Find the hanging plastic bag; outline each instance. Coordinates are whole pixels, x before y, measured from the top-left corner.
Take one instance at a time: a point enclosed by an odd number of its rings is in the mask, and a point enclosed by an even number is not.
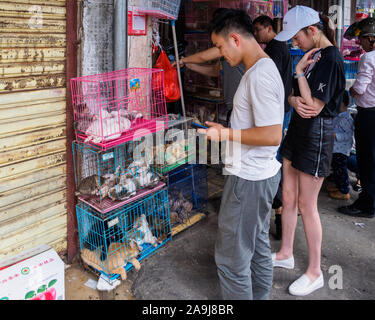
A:
[[[164,70],[165,78],[164,84],[166,101],[169,102],[175,102],[179,100],[181,96],[180,88],[179,84],[177,71],[171,64],[164,50],[162,50],[158,59],[155,64],[155,68]]]

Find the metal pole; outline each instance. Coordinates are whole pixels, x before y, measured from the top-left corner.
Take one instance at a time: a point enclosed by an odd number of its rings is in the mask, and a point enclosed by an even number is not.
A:
[[[337,3],[339,12],[338,13],[337,20],[338,18],[337,25],[336,40],[338,48],[341,48],[342,37],[343,33],[344,25],[344,2],[343,0],[338,0]]]
[[[180,62],[178,52],[177,40],[176,35],[175,24],[175,20],[172,20],[171,22],[172,26],[173,40],[174,41],[175,55],[176,58],[178,78],[180,87],[181,95],[181,100],[183,115],[184,118],[186,118],[185,107],[183,91],[181,76],[180,67]],[[185,124],[186,126],[186,121]]]
[[[128,45],[127,41],[128,29],[128,0],[114,0],[114,32],[113,36],[114,64],[114,70],[118,70],[127,68],[128,64]]]

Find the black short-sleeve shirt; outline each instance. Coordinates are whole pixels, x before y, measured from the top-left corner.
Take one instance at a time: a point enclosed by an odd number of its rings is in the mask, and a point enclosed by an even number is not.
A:
[[[290,106],[288,102],[288,97],[290,96],[292,89],[292,63],[290,54],[286,43],[272,39],[267,45],[264,51],[269,57],[273,60],[277,67],[281,76],[284,85],[285,93],[285,100],[284,104],[285,112],[287,112],[290,110]]]
[[[326,104],[320,114],[323,117],[334,117],[339,114],[346,82],[343,57],[337,48],[333,46],[330,46],[316,52],[315,57],[321,56],[319,61],[310,65],[304,73],[310,87],[312,97],[319,99]],[[300,93],[297,79],[293,79],[294,96],[300,96]]]

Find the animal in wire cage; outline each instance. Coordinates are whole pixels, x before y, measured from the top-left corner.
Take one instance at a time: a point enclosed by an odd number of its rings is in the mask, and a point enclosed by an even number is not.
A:
[[[95,251],[98,255],[100,261],[104,261],[106,259],[109,247],[113,242],[123,242],[125,238],[125,234],[122,228],[118,226],[118,223],[113,225],[109,224],[109,221],[103,221],[98,218],[96,218],[89,230],[87,235],[83,242],[83,246],[90,251]]]
[[[141,269],[141,264],[137,258],[140,253],[137,246],[133,241],[129,241],[125,240],[124,243],[114,242],[109,245],[108,250],[111,254],[107,257],[105,262],[98,259],[99,254],[98,249],[91,251],[86,249],[82,250],[81,255],[82,260],[89,265],[100,271],[107,272],[113,274],[120,274],[122,280],[127,280],[127,273],[124,267],[127,263],[131,263],[137,271]]]
[[[84,196],[87,201],[93,201],[101,203],[106,198],[112,201],[124,201],[136,195],[138,191],[154,189],[165,178],[158,172],[159,168],[149,165],[152,161],[152,152],[139,152],[140,144],[132,141],[112,148],[106,151],[98,150],[90,146],[74,142],[73,144],[74,166],[77,189],[76,196]]]
[[[107,214],[101,214],[84,202],[80,202],[76,207],[79,235],[80,239],[81,255],[84,262],[98,270],[107,273],[113,273],[120,274],[123,279],[127,277],[123,267],[130,262],[136,269],[140,266],[137,261],[149,255],[154,251],[158,249],[167,241],[171,238],[171,229],[169,217],[168,192],[165,188],[149,196],[136,201],[131,204],[120,207]]]

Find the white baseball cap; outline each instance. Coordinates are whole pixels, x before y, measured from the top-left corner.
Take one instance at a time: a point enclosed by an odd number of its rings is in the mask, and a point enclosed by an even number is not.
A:
[[[275,38],[276,40],[281,41],[286,41],[290,39],[298,33],[302,29],[320,22],[320,18],[319,13],[310,7],[302,6],[297,5],[290,10],[286,13],[283,19],[283,29]]]

